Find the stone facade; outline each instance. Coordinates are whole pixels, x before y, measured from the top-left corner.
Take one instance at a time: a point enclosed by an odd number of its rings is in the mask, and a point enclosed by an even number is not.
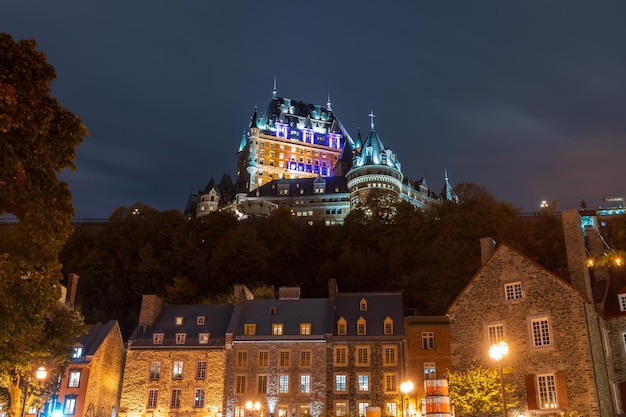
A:
[[[479,272],[470,282],[448,310],[451,329],[451,358],[454,369],[465,369],[472,365],[496,366],[488,353],[490,345],[505,340],[511,349],[502,364],[511,370],[506,382],[516,385],[520,403],[519,411],[555,415],[560,411],[576,411],[587,416],[607,416],[616,414],[616,407],[612,399],[602,341],[602,329],[607,326],[594,307],[593,301],[580,291],[506,245],[500,245]]]

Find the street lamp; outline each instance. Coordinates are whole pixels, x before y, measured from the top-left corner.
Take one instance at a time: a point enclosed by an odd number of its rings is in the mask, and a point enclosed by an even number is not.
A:
[[[489,354],[499,365],[499,374],[500,378],[501,392],[503,412],[503,417],[506,417],[507,413],[506,406],[505,392],[503,372],[502,358],[508,354],[509,348],[508,344],[503,341],[498,343],[491,346],[489,350]]]
[[[408,397],[408,393],[412,391],[414,387],[414,385],[412,381],[406,381],[401,383],[400,388],[401,392],[403,393],[402,400],[402,417],[407,417],[406,415],[405,402],[405,397]]]
[[[261,406],[260,402],[257,401],[257,402],[248,401],[245,406],[247,410],[248,410],[250,414],[253,410],[258,413],[259,409],[260,411]]]
[[[26,380],[26,386],[24,390],[21,414],[21,417],[25,417],[26,409],[27,402],[28,392],[31,380],[30,374]],[[47,375],[47,371],[45,367],[42,366],[37,369],[35,373],[36,379],[40,381],[45,379]]]

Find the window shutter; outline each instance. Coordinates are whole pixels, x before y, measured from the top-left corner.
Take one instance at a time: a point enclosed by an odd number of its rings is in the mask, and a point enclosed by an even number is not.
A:
[[[564,372],[557,372],[555,375],[557,395],[557,399],[559,408],[564,409],[568,407],[568,399],[567,392],[566,377]]]
[[[531,410],[538,410],[537,403],[537,398],[535,382],[535,374],[527,374],[525,377],[526,392],[528,409]]]

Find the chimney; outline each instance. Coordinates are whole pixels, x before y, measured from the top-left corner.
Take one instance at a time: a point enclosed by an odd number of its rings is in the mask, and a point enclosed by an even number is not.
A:
[[[490,237],[480,238],[481,260],[481,265],[484,265],[494,253],[496,246],[496,242]]]
[[[143,294],[142,297],[142,302],[141,309],[139,317],[139,325],[151,327],[159,314],[161,310],[163,303],[161,299],[156,295],[147,295]]]
[[[279,287],[279,299],[282,300],[296,300],[300,299],[300,288],[298,287]]]
[[[565,241],[567,259],[571,285],[585,294],[589,299],[593,299],[591,284],[587,263],[587,257],[585,243],[583,234],[581,218],[576,210],[562,211],[562,219]]]
[[[68,276],[67,294],[65,303],[69,308],[73,310],[75,306],[75,303],[77,288],[79,277],[76,273],[69,273]]]
[[[236,305],[244,303],[247,300],[253,300],[254,296],[252,292],[243,284],[236,284],[234,287],[234,304]]]
[[[328,280],[328,297],[331,301],[335,302],[338,291],[338,288],[336,279],[332,278]]]

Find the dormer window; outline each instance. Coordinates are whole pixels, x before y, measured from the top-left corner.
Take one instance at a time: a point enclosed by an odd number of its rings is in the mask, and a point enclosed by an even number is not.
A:
[[[366,335],[366,320],[362,317],[360,317],[357,321],[357,335]]]
[[[620,311],[626,311],[626,294],[619,294],[618,296],[620,308]]]
[[[244,335],[246,336],[250,336],[255,335],[256,329],[256,324],[244,324]]]
[[[311,323],[300,323],[300,334],[303,335],[311,335]]]
[[[72,354],[72,358],[75,359],[80,359],[82,355],[83,348],[81,347],[75,347],[73,350]]]
[[[393,321],[388,315],[387,317],[384,321],[384,333],[385,335],[389,335],[393,334]]]
[[[153,344],[162,344],[163,342],[163,337],[164,337],[163,333],[154,333],[153,336]]]
[[[208,344],[209,337],[209,333],[200,333],[198,339],[199,344]]]
[[[277,308],[275,307],[270,307],[269,310],[269,314],[273,316],[274,314],[275,316],[277,312]]]
[[[367,311],[367,302],[364,298],[362,299],[361,300],[359,306],[360,311]]]
[[[175,319],[175,325],[179,326],[183,324],[183,317],[181,316],[177,316]]]
[[[284,325],[282,324],[272,324],[272,335],[283,335],[284,327]]]
[[[337,334],[340,335],[346,335],[347,333],[347,323],[346,321],[343,317],[339,319],[337,323]]]
[[[176,333],[176,344],[185,344],[186,337],[186,333]]]
[[[203,316],[198,316],[196,322],[197,320],[197,325],[204,325],[205,323],[205,317]]]

